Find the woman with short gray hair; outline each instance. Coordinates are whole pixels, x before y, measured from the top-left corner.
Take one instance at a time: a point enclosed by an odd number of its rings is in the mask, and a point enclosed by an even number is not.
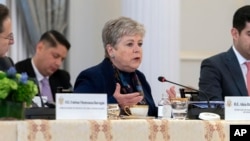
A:
[[[157,109],[154,102],[151,92],[150,86],[145,77],[143,73],[137,70],[142,60],[142,49],[143,41],[145,30],[143,25],[130,18],[126,17],[119,17],[119,18],[108,21],[105,25],[102,31],[102,38],[105,51],[105,57],[103,61],[99,64],[82,71],[78,76],[75,83],[74,88],[74,93],[106,93],[108,96],[108,103],[118,103],[121,109],[128,106],[139,105],[149,105],[148,116],[157,116]],[[125,114],[122,109],[121,114]]]

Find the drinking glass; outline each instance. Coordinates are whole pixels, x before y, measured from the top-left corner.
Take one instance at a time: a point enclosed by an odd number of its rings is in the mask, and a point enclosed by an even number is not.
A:
[[[108,119],[119,119],[120,109],[118,104],[108,104]]]
[[[187,116],[188,106],[189,101],[188,98],[171,98],[170,101],[171,101],[172,113],[173,119],[181,120],[185,120]]]

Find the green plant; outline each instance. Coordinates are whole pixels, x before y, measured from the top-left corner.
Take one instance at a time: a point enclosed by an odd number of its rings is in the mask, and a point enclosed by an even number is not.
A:
[[[8,101],[21,102],[25,102],[28,107],[32,102],[32,100],[34,97],[38,92],[38,88],[35,82],[29,79],[27,73],[20,73],[22,74],[17,73],[14,67],[12,67],[6,72],[0,71],[0,99]]]

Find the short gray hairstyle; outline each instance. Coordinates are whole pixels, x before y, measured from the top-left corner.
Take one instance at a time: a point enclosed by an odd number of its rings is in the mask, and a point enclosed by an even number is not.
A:
[[[111,20],[110,20],[105,24],[103,29],[102,31],[102,35],[103,45],[105,49],[108,44],[109,44],[114,47],[119,40],[120,39],[124,36],[127,35],[139,35],[143,37],[144,37],[145,33],[145,29],[143,25],[132,19],[127,17],[119,17],[119,18]],[[107,52],[106,49],[105,50],[105,57],[109,57]]]

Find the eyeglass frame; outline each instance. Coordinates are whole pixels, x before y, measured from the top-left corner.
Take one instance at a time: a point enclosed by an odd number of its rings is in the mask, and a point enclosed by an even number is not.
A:
[[[4,39],[8,39],[9,41],[13,41],[14,39],[14,34],[11,32],[9,35],[5,36],[0,35],[0,37],[2,37]]]

